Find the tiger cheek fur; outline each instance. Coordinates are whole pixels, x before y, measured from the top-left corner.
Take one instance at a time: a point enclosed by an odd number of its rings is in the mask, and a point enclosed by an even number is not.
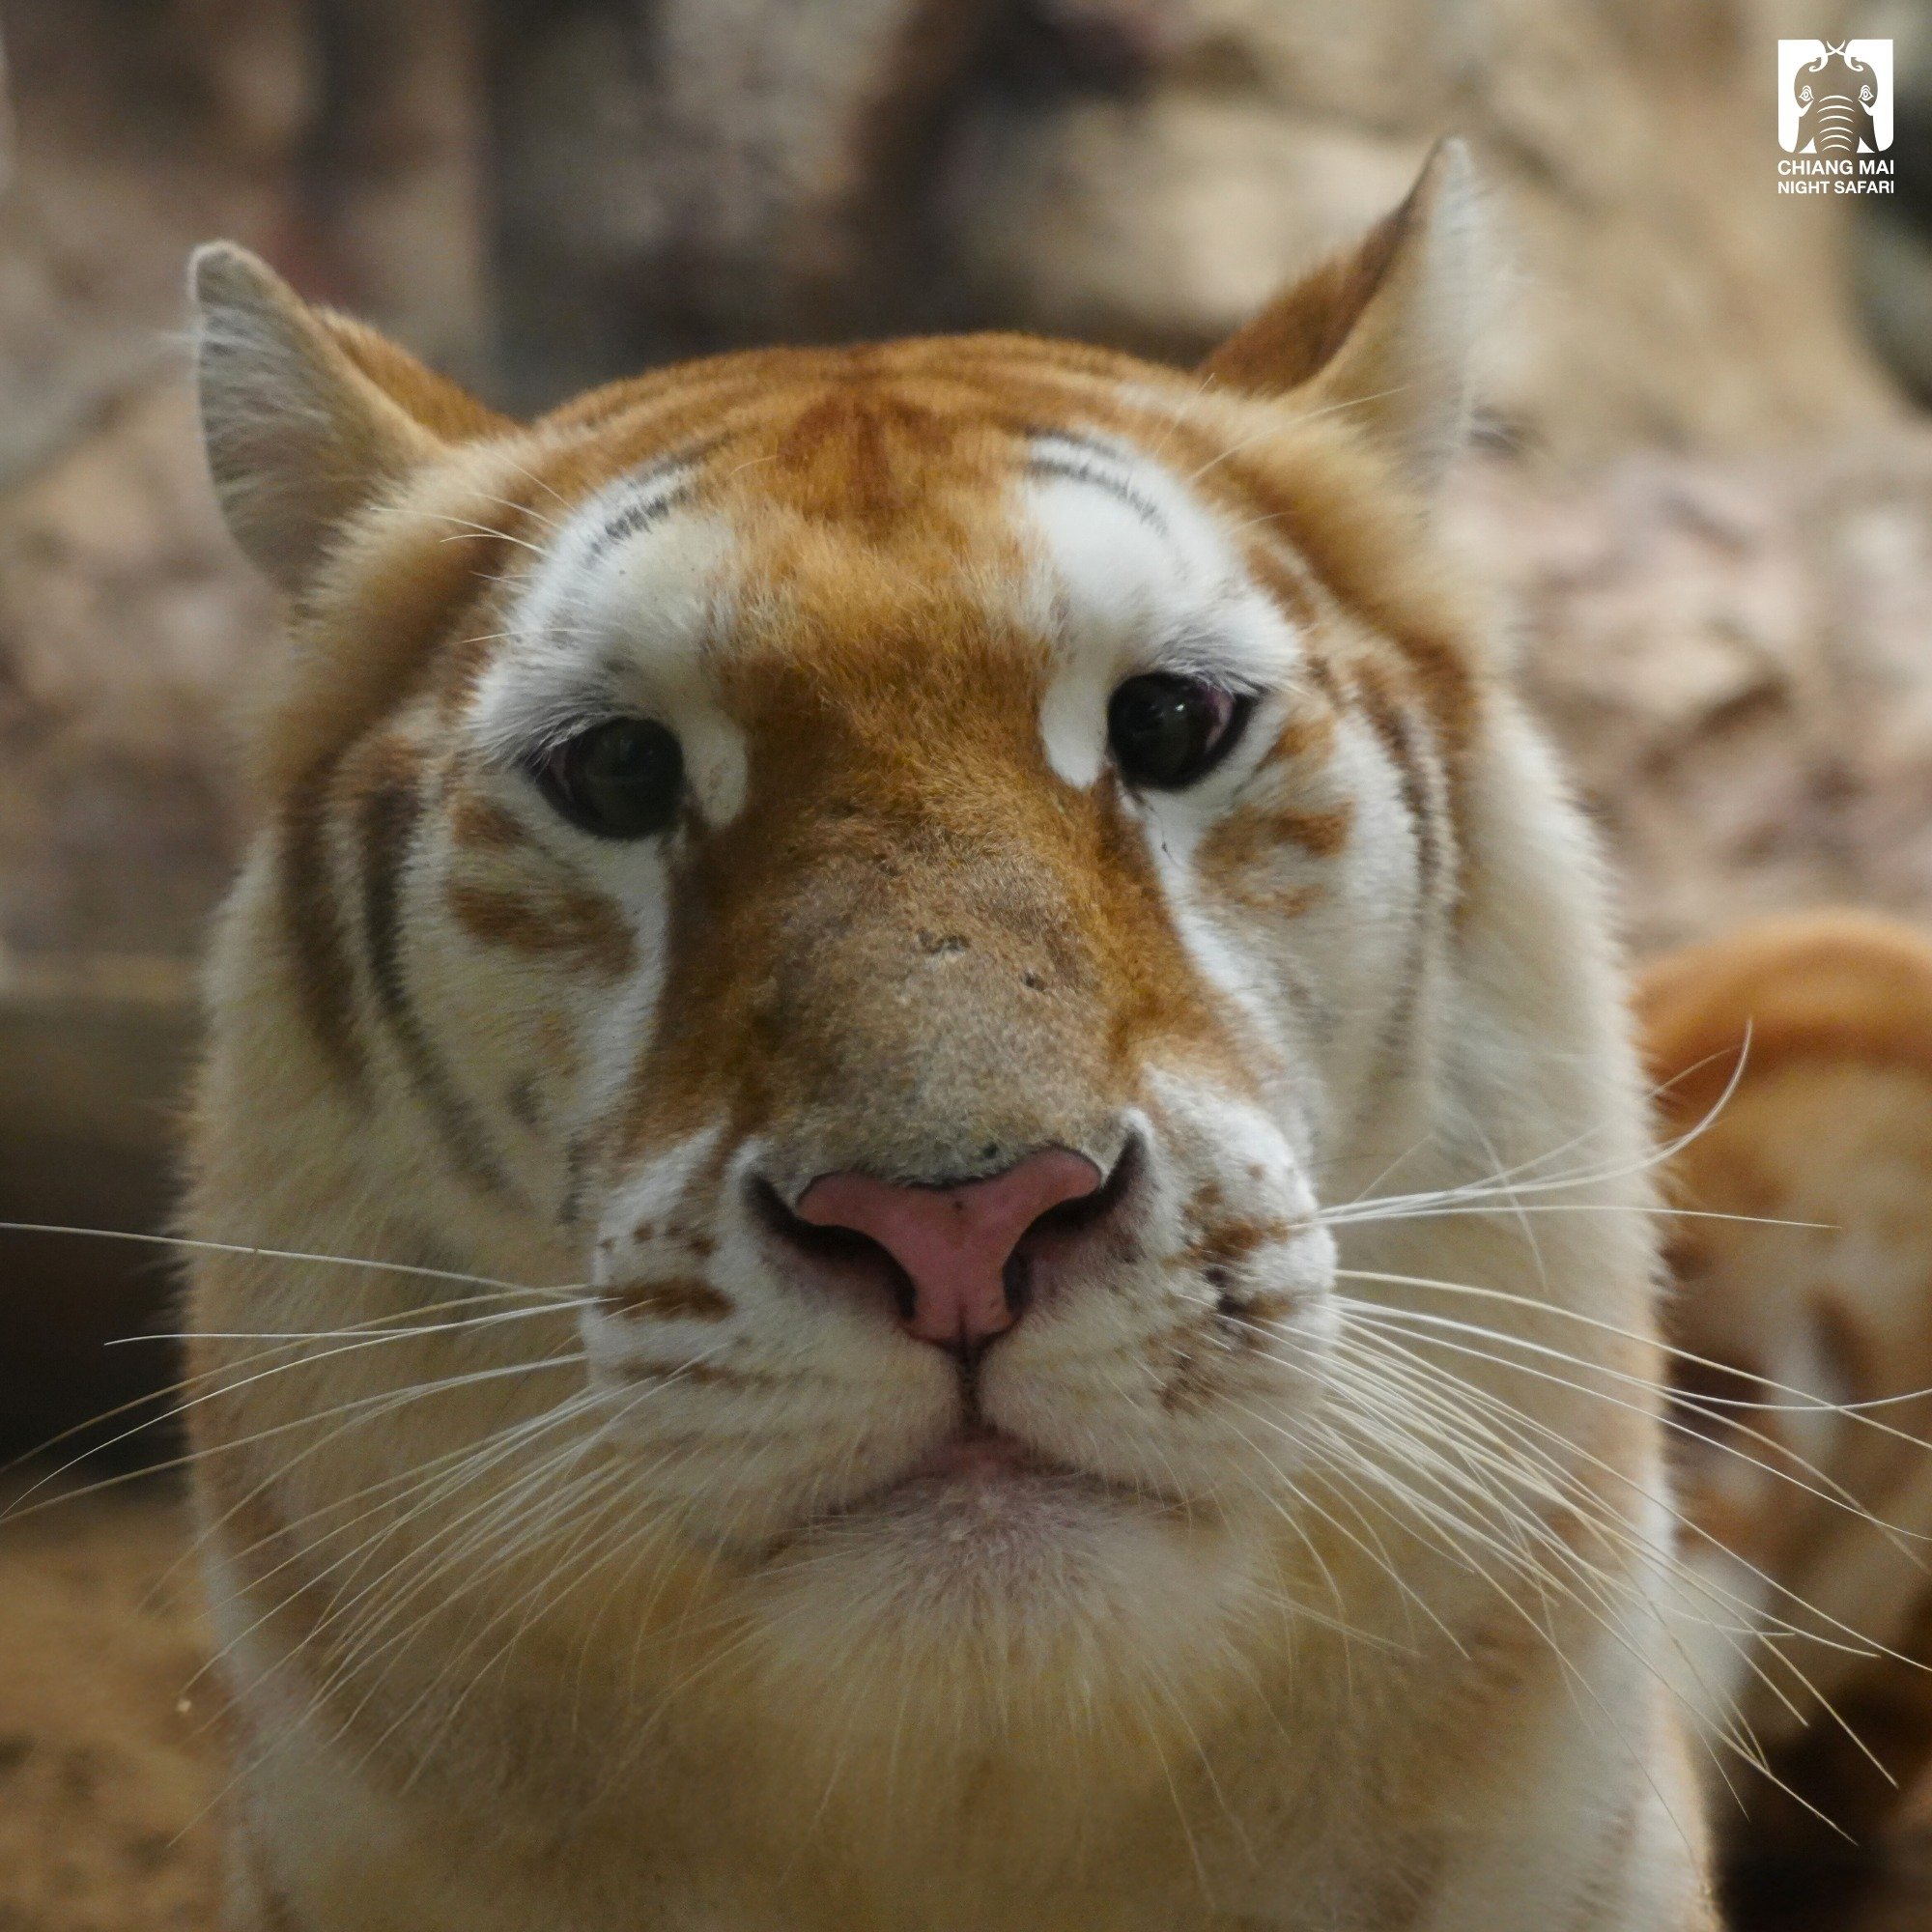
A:
[[[309,309],[239,250],[199,257],[204,412],[214,484],[241,542],[293,594],[298,647],[261,738],[265,823],[216,941],[189,1220],[209,1242],[194,1282],[197,1484],[238,1747],[236,1925],[753,1928],[1685,1927],[1708,1923],[1694,1796],[1656,1668],[1664,1546],[1655,1417],[1447,1340],[1467,1286],[1486,1332],[1626,1379],[1652,1374],[1643,1117],[1587,847],[1428,526],[1427,493],[1461,430],[1471,188],[1451,147],[1385,224],[1185,377],[1108,353],[1000,335],[726,357],[615,384],[527,426],[497,419],[355,324]],[[1571,1213],[1530,1228],[1493,1185],[1583,1148]]]

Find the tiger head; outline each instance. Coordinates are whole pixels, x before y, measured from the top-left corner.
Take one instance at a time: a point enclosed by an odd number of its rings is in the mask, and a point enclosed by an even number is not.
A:
[[[1350,1232],[1359,1196],[1471,1177],[1590,1135],[1626,1103],[1585,853],[1431,524],[1431,488],[1463,430],[1472,227],[1466,162],[1451,146],[1364,243],[1295,288],[1190,375],[1100,350],[1002,334],[731,355],[612,384],[526,426],[497,417],[357,324],[310,309],[238,249],[198,258],[202,403],[214,485],[241,544],[293,596],[297,646],[262,730],[266,822],[216,956],[213,1060],[200,1103],[198,1234],[580,1289],[542,1389],[682,1583],[665,1602],[725,1602],[790,1687],[944,1668],[1088,1699],[1118,1649],[1213,1675],[1314,1572],[1359,1556],[1299,1501],[1336,1446],[1331,1372],[1347,1338],[1337,1268],[1404,1265],[1403,1233]],[[201,1326],[245,1328],[238,1310],[341,1326],[342,1278],[236,1261],[205,1269]],[[443,1365],[511,1378],[530,1343],[480,1301]],[[406,1453],[424,1462],[462,1446],[431,1433]],[[543,1485],[532,1454],[491,1479]]]

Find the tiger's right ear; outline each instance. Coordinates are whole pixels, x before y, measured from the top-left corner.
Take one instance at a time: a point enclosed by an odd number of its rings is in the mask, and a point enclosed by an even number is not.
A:
[[[501,432],[511,425],[374,330],[331,312],[311,307],[257,257],[231,242],[198,248],[191,262],[200,414],[210,472],[227,524],[243,551],[275,582],[293,593],[309,583],[337,527],[355,511],[452,443]]]
[[[1481,314],[1488,252],[1469,155],[1461,140],[1439,142],[1405,201],[1351,248],[1316,269],[1208,357],[1203,373],[1231,388],[1264,397],[1293,395],[1307,412],[1335,411],[1391,455],[1425,489],[1435,482],[1463,439],[1469,405],[1469,367]]]

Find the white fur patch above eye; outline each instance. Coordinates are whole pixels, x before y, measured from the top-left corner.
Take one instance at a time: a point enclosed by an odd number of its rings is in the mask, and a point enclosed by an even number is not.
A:
[[[712,696],[705,661],[729,625],[739,547],[728,523],[686,508],[689,465],[663,466],[609,487],[577,511],[556,534],[508,619],[509,643],[483,680],[475,713],[477,733],[492,754],[511,760],[593,720],[615,715],[648,716],[676,731],[684,749],[688,784],[699,814],[712,825],[726,823],[743,809],[749,781],[743,733]]]
[[[1050,764],[1066,782],[1083,788],[1095,782],[1105,762],[1108,698],[1120,682],[1144,671],[1172,670],[1200,675],[1235,689],[1262,691],[1290,682],[1301,660],[1293,626],[1246,572],[1229,533],[1214,513],[1160,464],[1123,445],[1055,434],[1035,440],[1020,499],[1040,559],[1031,603],[1055,644],[1059,667],[1041,705],[1041,732]]]

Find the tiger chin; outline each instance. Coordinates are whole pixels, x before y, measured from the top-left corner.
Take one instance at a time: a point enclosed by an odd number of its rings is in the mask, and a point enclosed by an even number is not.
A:
[[[616,383],[527,424],[508,421],[225,244],[196,257],[202,413],[213,485],[240,545],[290,595],[291,650],[255,733],[261,825],[214,944],[187,1232],[199,1241],[189,1389],[203,1549],[234,1739],[232,1927],[503,1932],[1284,1928],[1666,1932],[1712,1925],[1696,1792],[1661,1663],[1670,1528],[1655,1404],[1646,1121],[1590,844],[1520,705],[1485,610],[1431,529],[1431,497],[1463,434],[1482,244],[1466,157],[1448,144],[1387,220],[1185,374],[1094,348],[999,334],[731,355]],[[1575,1367],[1537,1378],[1520,1351],[1548,1348]]]

